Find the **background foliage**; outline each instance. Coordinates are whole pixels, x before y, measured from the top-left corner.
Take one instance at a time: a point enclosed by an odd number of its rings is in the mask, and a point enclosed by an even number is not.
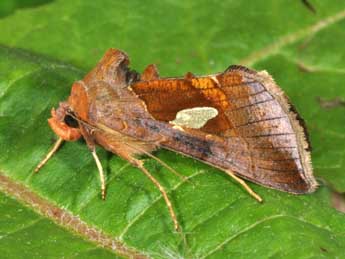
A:
[[[15,182],[20,183],[52,204],[72,213],[91,226],[95,227],[141,253],[153,258],[246,258],[254,256],[258,258],[280,258],[341,257],[345,248],[345,216],[330,207],[330,190],[345,192],[344,162],[345,152],[344,116],[345,32],[345,2],[341,0],[310,0],[317,13],[314,13],[298,0],[225,1],[120,1],[62,0],[58,1],[8,0],[0,3],[0,171]],[[158,151],[156,155],[190,178],[191,183],[183,182],[147,158],[146,165],[169,191],[186,236],[187,244],[183,243],[179,234],[173,232],[168,212],[158,190],[138,171],[117,157],[98,149],[101,159],[107,170],[108,197],[104,203],[100,200],[97,170],[84,142],[67,143],[38,175],[33,175],[33,169],[50,147],[53,136],[46,123],[50,109],[68,96],[72,82],[79,79],[94,66],[106,50],[111,47],[125,50],[130,56],[133,68],[141,72],[148,63],[156,63],[162,76],[182,75],[188,71],[198,74],[207,74],[222,71],[231,64],[243,64],[259,70],[266,68],[287,93],[309,126],[313,148],[313,165],[321,186],[314,195],[295,196],[250,184],[264,199],[266,203],[259,205],[243,191],[241,187],[216,169],[168,151]],[[87,241],[87,235],[81,237],[53,223],[1,192],[0,201],[0,252],[7,258],[102,258],[113,257],[116,251],[107,250]]]

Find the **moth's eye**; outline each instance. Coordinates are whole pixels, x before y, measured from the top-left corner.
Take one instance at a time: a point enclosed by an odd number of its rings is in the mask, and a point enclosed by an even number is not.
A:
[[[74,128],[78,128],[79,126],[78,121],[71,116],[70,115],[66,115],[64,118],[64,120],[65,124],[66,124],[70,127]]]

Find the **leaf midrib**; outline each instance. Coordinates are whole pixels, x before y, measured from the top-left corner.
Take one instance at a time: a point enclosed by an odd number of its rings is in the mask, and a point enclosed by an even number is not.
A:
[[[73,232],[77,233],[87,240],[97,244],[111,251],[115,254],[135,259],[149,259],[149,257],[139,252],[132,248],[128,247],[117,239],[115,239],[99,230],[87,224],[78,217],[75,216],[68,211],[55,206],[49,201],[39,196],[24,186],[15,182],[0,172],[0,190],[7,195],[12,197],[34,210],[39,214],[44,216],[57,224],[62,226]]]

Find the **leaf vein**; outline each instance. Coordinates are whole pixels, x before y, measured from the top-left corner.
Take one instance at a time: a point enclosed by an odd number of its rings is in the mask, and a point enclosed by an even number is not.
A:
[[[119,236],[119,238],[121,241],[126,233],[127,233],[131,226],[135,224],[144,214],[160,200],[164,197],[161,195],[160,195],[155,199],[146,207],[135,217],[131,220],[123,230]],[[189,180],[199,175],[204,174],[204,171],[200,170],[202,171],[197,171],[197,172],[187,177],[185,180],[181,181],[174,186],[169,190],[166,192],[169,193],[173,191],[176,191],[178,188]]]
[[[293,43],[309,35],[312,35],[345,18],[345,10],[341,10],[341,11],[333,15],[327,17],[308,27],[301,29],[296,32],[285,35],[279,38],[273,43],[268,45],[260,50],[255,51],[245,58],[238,63],[248,66],[250,66],[263,59],[276,53],[285,46]]]
[[[334,235],[330,230],[323,227],[315,224],[315,223],[308,222],[297,217],[288,215],[281,214],[277,214],[262,219],[244,228],[237,233],[233,235],[226,239],[218,245],[213,249],[203,256],[198,259],[205,259],[219,250],[225,245],[229,243],[241,235],[247,232],[260,225],[278,218],[289,218],[315,227],[328,232]]]

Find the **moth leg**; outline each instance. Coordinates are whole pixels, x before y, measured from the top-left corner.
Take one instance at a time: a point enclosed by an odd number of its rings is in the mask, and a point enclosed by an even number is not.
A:
[[[63,102],[59,104],[59,108],[56,110],[52,107],[51,114],[51,118],[48,119],[48,124],[58,137],[58,138],[53,147],[48,153],[45,158],[41,161],[35,169],[34,172],[37,173],[47,162],[59,148],[63,142],[63,140],[70,141],[74,141],[78,140],[81,136],[78,128],[74,128],[67,125],[64,121],[65,116],[67,115],[68,105],[67,103]]]
[[[128,146],[129,146],[134,149],[139,151],[148,156],[156,161],[171,172],[175,175],[179,177],[181,179],[185,181],[189,181],[188,177],[185,176],[179,173],[174,169],[171,167],[166,163],[154,155],[142,148],[141,148],[137,145],[132,145],[129,143],[123,143]]]
[[[235,180],[244,187],[247,192],[259,202],[262,202],[263,200],[260,196],[253,191],[246,183],[245,181],[238,177],[232,172],[228,170],[226,170],[225,173],[232,177]]]
[[[89,129],[84,126],[80,125],[80,130],[83,137],[95,161],[99,174],[101,185],[101,191],[102,199],[105,200],[106,191],[106,187],[104,171],[101,163],[100,160],[97,155],[96,150],[96,145],[95,143],[90,129]]]
[[[36,174],[48,161],[56,152],[59,148],[63,142],[64,140],[60,137],[59,137],[52,148],[47,154],[43,160],[38,164],[34,171]]]
[[[105,184],[105,178],[103,168],[101,163],[97,155],[96,150],[94,147],[91,151],[91,153],[96,163],[98,170],[100,178],[101,184],[101,189],[102,199],[105,200],[105,193],[106,189]]]
[[[174,227],[176,231],[180,231],[180,227],[175,213],[171,202],[165,190],[157,180],[151,174],[143,165],[143,161],[132,158],[131,163],[138,168],[152,181],[154,185],[158,188],[162,195],[168,208],[170,215],[174,224]]]
[[[185,176],[179,173],[174,169],[171,167],[166,163],[157,157],[151,154],[149,155],[148,156],[152,158],[162,165],[164,167],[167,169],[172,173],[178,177],[182,180],[187,181],[189,181],[188,177]]]

